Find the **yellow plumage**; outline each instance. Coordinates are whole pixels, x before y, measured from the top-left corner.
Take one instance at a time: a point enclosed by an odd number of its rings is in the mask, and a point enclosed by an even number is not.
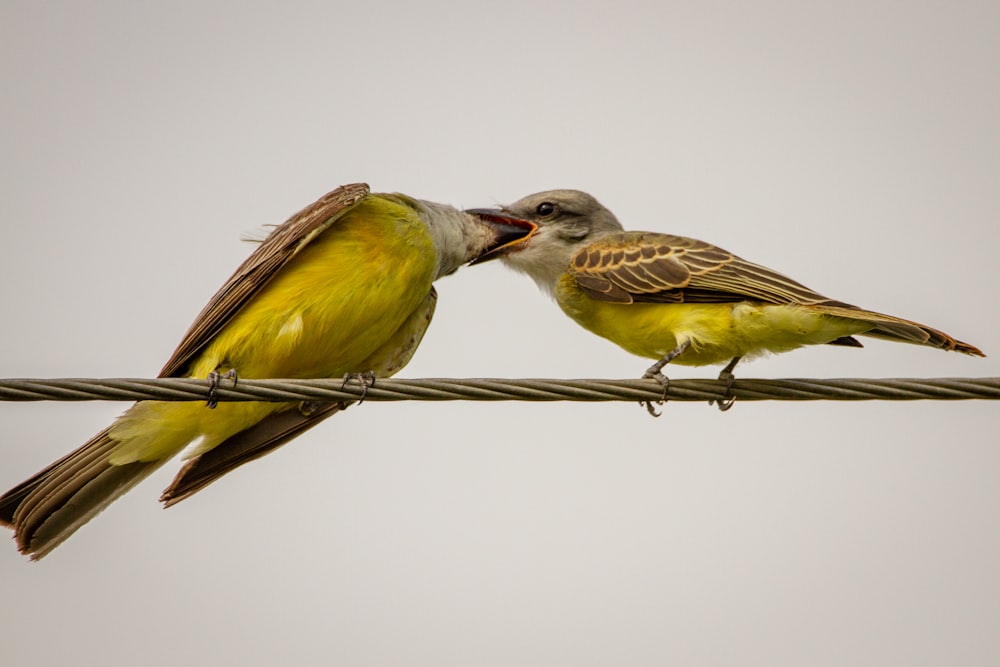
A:
[[[239,378],[328,378],[356,374],[393,375],[410,360],[429,324],[437,301],[433,282],[475,259],[525,235],[534,225],[485,222],[450,207],[397,194],[370,194],[366,184],[339,187],[276,228],[209,301],[160,373],[160,377],[226,378],[231,370]],[[267,402],[229,402],[218,404],[142,401],[72,453],[0,496],[0,523],[12,527],[20,550],[40,558],[117,498],[190,444],[190,458],[160,499],[168,505],[179,502],[240,465],[265,455],[348,405],[340,402],[271,403]]]
[[[436,274],[435,248],[425,225],[406,207],[388,199],[369,197],[345,214],[339,222],[297,254],[190,364],[186,377],[205,378],[213,371],[224,373],[233,368],[241,378],[286,377],[290,378],[335,377],[372,370],[360,365],[398,330],[429,292]],[[110,439],[120,442],[110,459],[115,466],[135,461],[152,461],[173,456],[194,440],[201,438],[190,455],[199,455],[274,412],[291,408],[295,404],[227,402],[210,411],[200,404],[146,401],[136,404],[111,427]]]
[[[821,314],[803,306],[771,305],[747,302],[711,304],[610,303],[594,300],[580,289],[575,279],[567,274],[560,281],[556,296],[558,303],[567,315],[591,332],[615,342],[629,352],[645,358],[660,359],[687,340],[691,346],[672,363],[696,366],[728,362],[735,357],[752,358],[761,354],[786,352],[806,345],[827,343],[833,340],[867,331],[872,325],[863,321]]]
[[[532,194],[500,210],[480,209],[473,211],[485,219],[520,219],[537,224],[537,229],[521,241],[502,248],[506,264],[531,276],[543,290],[552,295],[565,313],[588,330],[641,357],[658,360],[644,375],[666,382],[661,370],[666,363],[693,365],[728,363],[720,377],[732,381],[732,368],[743,358],[789,351],[806,345],[833,344],[860,347],[855,334],[984,356],[979,349],[934,328],[905,319],[871,311],[828,298],[783,275],[704,241],[670,234],[624,230],[613,214],[593,197],[578,190],[555,190]]]

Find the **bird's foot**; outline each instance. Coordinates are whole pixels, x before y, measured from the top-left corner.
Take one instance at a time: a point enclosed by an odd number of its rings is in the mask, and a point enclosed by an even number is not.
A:
[[[660,371],[661,365],[658,369],[655,365],[644,373],[643,379],[654,379],[662,385],[663,389],[662,399],[655,401],[656,405],[662,405],[667,401],[670,379]],[[646,408],[648,413],[653,417],[660,417],[662,413],[654,408],[654,401],[649,400],[645,401],[640,401],[640,405]]]
[[[351,382],[357,382],[361,387],[361,395],[357,402],[359,406],[365,399],[369,388],[374,386],[376,381],[376,376],[375,372],[370,370],[362,373],[349,373],[345,374],[341,388],[343,389]]]
[[[222,379],[231,380],[234,388],[237,386],[238,378],[236,370],[232,368],[224,374],[220,374],[217,369],[212,371],[208,374],[207,379],[209,383],[209,396],[206,402],[206,406],[210,409],[216,408],[218,404],[217,395],[217,391]]]
[[[643,376],[643,379],[656,379],[663,387],[663,398],[655,402],[659,405],[663,405],[667,400],[667,395],[669,387],[669,378],[662,373],[662,369],[669,363],[685,351],[690,347],[690,340],[686,340],[647,369]],[[652,417],[658,417],[662,414],[656,411],[653,405],[653,401],[641,401],[639,404],[644,406]]]
[[[725,394],[722,398],[710,400],[708,405],[716,405],[721,412],[727,411],[731,408],[735,401],[735,396],[732,391],[732,389],[735,378],[733,370],[742,357],[736,357],[719,373],[718,380],[726,382]]]

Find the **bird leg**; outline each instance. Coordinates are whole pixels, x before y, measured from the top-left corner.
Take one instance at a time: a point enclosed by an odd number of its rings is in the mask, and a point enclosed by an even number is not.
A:
[[[345,374],[341,388],[342,390],[346,387],[348,383],[353,381],[359,383],[362,389],[360,398],[358,400],[358,405],[362,404],[366,397],[368,388],[374,386],[376,381],[376,376],[374,371],[370,370],[362,373],[358,373],[354,372]]]
[[[667,395],[669,387],[669,378],[661,372],[664,366],[684,352],[690,347],[690,340],[686,340],[646,370],[642,379],[656,379],[663,387],[663,398],[655,403],[662,405],[667,399]],[[642,401],[639,403],[645,407],[651,416],[658,417],[662,414],[656,411],[652,401]]]
[[[718,379],[726,381],[726,390],[723,398],[710,400],[709,405],[716,405],[720,411],[724,412],[730,409],[735,401],[735,397],[732,392],[732,388],[735,377],[732,372],[742,357],[737,356],[730,361],[719,374]]]
[[[212,410],[218,405],[217,394],[217,390],[222,379],[231,380],[234,388],[237,386],[238,378],[236,370],[232,368],[224,374],[220,374],[218,370],[214,370],[209,373],[207,377],[209,384],[209,396],[205,406]]]

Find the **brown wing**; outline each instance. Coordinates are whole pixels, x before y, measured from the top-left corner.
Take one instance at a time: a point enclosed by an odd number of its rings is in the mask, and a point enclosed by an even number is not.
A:
[[[359,183],[341,186],[322,197],[274,229],[210,300],[198,316],[171,357],[160,372],[160,377],[168,377],[180,374],[190,359],[207,344],[247,301],[253,297],[290,259],[371,192],[367,184]]]
[[[698,240],[673,235],[641,232],[625,232],[605,236],[575,254],[570,263],[570,271],[582,289],[594,299],[615,302],[716,303],[749,300],[779,304],[827,304],[851,307],[847,304],[832,301],[799,283],[765,267],[748,262],[723,249]]]
[[[858,308],[846,303],[829,299],[795,281],[767,268],[744,260],[723,249],[698,240],[665,234],[638,232],[623,232],[605,236],[576,253],[571,260],[569,270],[582,290],[594,299],[619,303],[648,302],[673,303],[722,303],[748,300],[773,304],[792,304],[809,306],[824,314],[870,322],[874,326],[863,335],[936,347],[984,357],[979,348],[958,340],[939,330],[908,320]],[[834,344],[861,346],[854,338],[847,337],[833,341]]]

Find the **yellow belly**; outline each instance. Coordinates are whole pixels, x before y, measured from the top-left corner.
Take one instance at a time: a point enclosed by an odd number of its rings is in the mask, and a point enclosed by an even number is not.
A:
[[[807,306],[773,305],[750,302],[711,304],[608,303],[593,300],[581,291],[571,277],[565,275],[557,291],[557,300],[564,312],[586,329],[615,343],[631,353],[650,359],[659,359],[687,341],[691,346],[672,363],[688,365],[703,365],[725,363],[735,357],[751,357],[766,353],[780,353],[806,345],[824,343],[871,329],[872,323],[816,313]]]

